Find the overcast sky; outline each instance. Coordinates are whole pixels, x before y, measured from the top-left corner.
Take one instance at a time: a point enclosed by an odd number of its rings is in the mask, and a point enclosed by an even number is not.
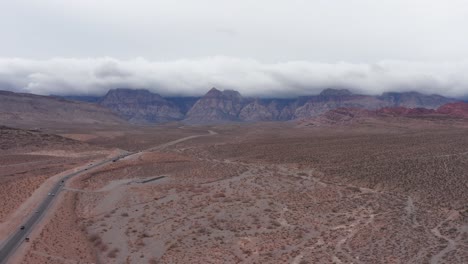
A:
[[[399,91],[416,90],[427,93],[437,93],[450,96],[468,96],[468,1],[454,0],[242,0],[233,1],[213,0],[13,0],[0,0],[0,89],[46,94],[101,94],[110,88],[122,87],[145,88],[167,95],[183,94],[200,96],[213,86],[223,89],[235,89],[246,95],[263,96],[287,96],[318,93],[321,89],[329,87],[347,87],[358,92],[375,94],[391,90]]]

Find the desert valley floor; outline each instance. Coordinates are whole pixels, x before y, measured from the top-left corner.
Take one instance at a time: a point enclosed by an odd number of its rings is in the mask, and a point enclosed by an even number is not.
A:
[[[332,126],[313,126],[288,122],[278,123],[230,124],[211,126],[185,126],[179,123],[155,126],[121,126],[51,127],[40,131],[2,127],[0,179],[1,183],[0,243],[8,237],[34,209],[50,188],[65,173],[126,151],[133,154],[110,164],[93,169],[70,179],[48,212],[31,234],[29,243],[23,243],[11,259],[11,263],[255,263],[468,263],[468,124],[454,120],[395,120],[390,118],[381,122]]]

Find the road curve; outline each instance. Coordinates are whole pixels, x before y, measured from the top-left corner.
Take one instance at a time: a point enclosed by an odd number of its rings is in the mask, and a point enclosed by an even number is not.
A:
[[[48,208],[51,204],[56,198],[63,188],[67,180],[73,177],[91,169],[96,168],[133,154],[134,153],[127,152],[116,157],[106,159],[72,173],[66,175],[61,178],[52,188],[49,193],[54,195],[48,195],[40,204],[32,214],[22,225],[24,229],[19,228],[16,232],[11,235],[3,244],[0,250],[0,264],[6,264],[8,259],[13,253],[21,244],[29,234],[33,228],[46,213]]]
[[[112,158],[106,159],[64,176],[52,188],[49,193],[53,194],[55,195],[48,195],[36,209],[30,217],[22,225],[25,229],[19,229],[14,233],[1,245],[0,254],[0,264],[7,264],[8,259],[31,232],[34,227],[46,213],[51,204],[63,189],[67,180],[73,177],[88,171],[88,170],[96,168],[126,157],[137,154],[139,153],[126,152]],[[217,133],[209,129],[208,134],[189,136],[176,140],[145,150],[146,151],[151,151],[160,150],[166,147],[188,140],[199,137],[206,136],[216,135]]]

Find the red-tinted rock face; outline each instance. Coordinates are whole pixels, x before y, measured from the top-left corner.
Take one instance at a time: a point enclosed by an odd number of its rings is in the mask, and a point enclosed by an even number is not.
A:
[[[455,100],[436,95],[426,95],[415,92],[394,93],[385,93],[381,96],[357,95],[352,93],[347,90],[343,90],[325,89],[320,95],[310,97],[306,103],[295,110],[294,118],[305,118],[317,116],[327,112],[327,111],[338,108],[360,108],[364,109],[375,110],[383,108],[387,108],[391,109],[401,107],[402,109],[387,110],[387,114],[398,115],[403,113],[397,113],[403,109],[403,108],[412,110],[405,110],[407,114],[427,114],[420,108],[434,109],[446,103],[452,102]],[[381,114],[385,114],[384,110]]]
[[[349,108],[341,107],[343,108],[338,108],[330,110],[320,115],[315,117],[307,118],[300,120],[299,124],[306,126],[315,125],[320,125],[349,124],[359,122],[372,118],[376,117],[377,115],[375,111],[359,108]]]
[[[460,102],[455,103],[451,103],[441,106],[437,110],[424,108],[389,107],[386,107],[375,110],[369,110],[361,108],[349,108],[343,107],[330,110],[315,117],[306,118],[299,120],[299,124],[303,126],[330,124],[347,124],[365,121],[366,120],[375,120],[380,118],[391,117],[422,118],[430,117],[445,118],[468,118],[468,103]]]
[[[432,109],[420,108],[416,108],[396,107],[392,107],[390,108],[382,108],[377,110],[376,112],[378,115],[385,116],[422,116],[427,115],[434,114],[437,112],[436,111]]]
[[[442,106],[437,109],[437,113],[447,115],[454,117],[468,118],[468,103],[462,102],[458,102],[456,103],[452,103],[446,104]]]

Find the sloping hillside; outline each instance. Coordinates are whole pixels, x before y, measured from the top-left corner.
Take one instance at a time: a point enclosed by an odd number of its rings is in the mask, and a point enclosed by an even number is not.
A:
[[[4,125],[9,125],[13,126],[20,125],[26,125],[30,127],[39,127],[49,123],[98,124],[118,124],[126,122],[115,115],[108,109],[94,104],[82,102],[70,101],[54,97],[17,93],[5,91],[0,91],[0,122]]]

